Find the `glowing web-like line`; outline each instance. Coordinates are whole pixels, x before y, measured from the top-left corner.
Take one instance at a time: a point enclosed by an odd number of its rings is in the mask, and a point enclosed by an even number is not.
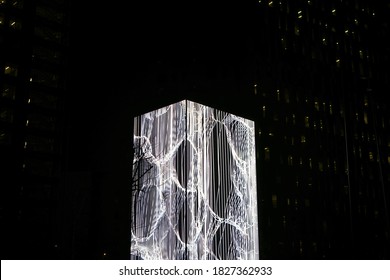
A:
[[[135,154],[133,164],[133,177],[136,183],[132,193],[131,258],[154,259],[258,259],[258,230],[254,122],[240,117],[189,101],[182,101],[135,118],[134,125],[134,134]]]

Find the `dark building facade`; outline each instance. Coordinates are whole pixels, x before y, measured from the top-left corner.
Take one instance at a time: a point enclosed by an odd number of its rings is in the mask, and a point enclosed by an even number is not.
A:
[[[389,89],[388,83],[389,71],[384,68],[384,61],[388,61],[388,55],[382,45],[383,34],[388,34],[388,27],[385,16],[390,7],[366,1],[341,1],[259,1],[255,23],[262,27],[254,40],[254,88],[259,112],[258,119],[260,192],[263,210],[260,220],[263,232],[263,250],[265,258],[346,259],[356,259],[389,258],[389,223],[388,208],[390,179],[389,174],[389,124],[388,105],[384,97]]]
[[[1,0],[0,5],[0,46],[1,50],[0,67],[0,117],[1,202],[1,220],[3,231],[1,245],[2,258],[31,259],[56,257],[59,248],[57,236],[59,231],[58,224],[59,213],[60,179],[63,175],[65,159],[64,146],[66,139],[65,130],[67,121],[64,109],[65,103],[65,93],[67,85],[68,29],[68,1],[57,0],[53,1],[29,1]]]

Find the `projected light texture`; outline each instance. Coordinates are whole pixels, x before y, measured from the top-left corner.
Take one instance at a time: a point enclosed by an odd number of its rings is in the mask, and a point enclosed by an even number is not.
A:
[[[182,101],[143,115],[134,119],[134,147],[131,236],[131,258],[152,259],[258,259],[258,236],[254,122],[240,117],[189,101]]]

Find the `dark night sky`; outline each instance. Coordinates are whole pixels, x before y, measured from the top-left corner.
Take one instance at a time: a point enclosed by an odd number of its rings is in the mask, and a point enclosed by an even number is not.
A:
[[[243,5],[239,7],[227,2],[214,1],[212,6],[209,1],[188,3],[180,6],[163,2],[157,3],[127,3],[111,0],[109,5],[84,4],[75,3],[72,21],[71,48],[71,100],[73,134],[81,134],[72,137],[74,146],[95,154],[96,142],[105,141],[118,122],[124,122],[131,118],[131,108],[156,93],[163,82],[159,76],[174,72],[178,75],[195,75],[191,80],[196,84],[208,72],[216,72],[238,60],[243,54],[243,48],[250,35],[248,17],[239,16],[248,8]],[[169,96],[178,93],[167,92]],[[76,165],[84,163],[77,161]],[[102,138],[97,141],[95,137]]]

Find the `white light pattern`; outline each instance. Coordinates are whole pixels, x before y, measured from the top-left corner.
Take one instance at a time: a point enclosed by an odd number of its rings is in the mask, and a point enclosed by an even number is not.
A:
[[[179,259],[259,259],[256,179],[254,123],[255,122],[190,101],[185,100],[135,118],[134,123],[134,149],[131,224],[131,258],[155,260],[160,259],[174,260]]]

